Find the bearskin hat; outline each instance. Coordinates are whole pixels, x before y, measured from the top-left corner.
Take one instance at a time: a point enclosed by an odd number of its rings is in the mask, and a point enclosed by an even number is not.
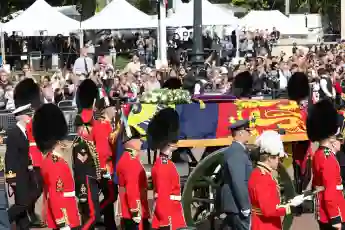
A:
[[[67,121],[66,123],[65,117],[63,113],[56,105],[52,104],[45,104],[39,108],[35,113],[33,117],[33,133],[38,149],[44,153],[52,150],[55,144],[59,141],[64,139],[68,132]]]
[[[236,76],[233,83],[233,90],[234,96],[238,97],[236,98],[245,97],[250,97],[252,93],[253,82],[253,78],[249,71],[244,71],[246,72],[242,72],[237,75]]]
[[[309,112],[306,124],[307,128],[307,132],[308,138],[312,141],[321,141],[337,133],[339,125],[339,120],[337,111],[334,107],[331,101],[327,100],[322,100],[317,103],[313,105]]]
[[[308,77],[303,73],[301,72],[295,72],[290,78],[288,82],[287,88],[288,94],[289,99],[292,100],[299,101],[308,97],[309,97],[310,93],[310,89]]]
[[[97,99],[99,93],[98,90],[97,85],[90,79],[86,79],[82,81],[77,90],[77,103],[79,108],[81,109],[85,109],[90,108],[93,106],[95,99]]]
[[[143,137],[137,129],[132,126],[129,126],[129,130],[130,128],[131,135],[128,135],[125,131],[124,134],[123,139],[123,143],[127,142],[133,139],[139,139]]]
[[[29,78],[26,78],[18,83],[15,88],[14,91],[14,96],[13,94],[15,106],[17,108],[31,103],[31,107],[35,109],[39,107],[41,104],[41,97],[40,90],[39,86],[35,83],[33,79]]]
[[[165,108],[160,111],[156,114],[154,116],[150,122],[147,130],[148,146],[153,150],[157,150],[162,149],[169,144],[178,142],[179,132],[179,115],[174,109],[170,108]]]
[[[168,80],[164,82],[162,88],[175,89],[180,89],[182,87],[182,83],[180,79],[178,78],[169,78]]]

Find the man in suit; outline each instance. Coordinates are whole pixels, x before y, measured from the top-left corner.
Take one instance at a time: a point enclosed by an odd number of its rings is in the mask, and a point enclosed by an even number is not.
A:
[[[31,115],[33,111],[33,108],[37,108],[40,104],[40,90],[37,84],[31,79],[25,79],[18,84],[15,89],[14,96],[15,104],[16,108],[13,112],[17,121],[16,125],[9,130],[8,135],[5,157],[6,175],[5,173],[6,182],[10,185],[14,192],[15,196],[15,203],[8,211],[10,222],[15,221],[18,229],[29,229],[29,227],[43,227],[44,225],[38,218],[35,213],[35,204],[42,192],[43,183],[39,167],[35,167],[32,157],[29,153],[29,146],[27,125],[31,120]]]
[[[227,214],[223,224],[231,229],[242,230],[250,230],[250,213],[251,207],[248,192],[248,180],[253,168],[252,163],[247,152],[245,144],[249,141],[250,135],[249,120],[242,120],[236,122],[230,127],[233,139],[233,141],[229,148],[225,150],[224,154],[223,175],[224,183],[221,188],[221,211]]]

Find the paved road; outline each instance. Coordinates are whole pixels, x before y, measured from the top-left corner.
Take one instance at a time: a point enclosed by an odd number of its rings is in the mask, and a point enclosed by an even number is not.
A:
[[[303,216],[295,218],[291,230],[311,229],[315,230],[318,229],[316,222],[314,219],[312,214],[304,214]],[[41,198],[36,206],[36,212],[41,215],[42,205],[42,200]],[[195,149],[193,152],[197,159],[200,158],[203,149]],[[5,149],[3,146],[0,146],[0,155],[4,155]],[[147,161],[147,157],[145,153],[142,158],[143,162],[146,163]],[[14,200],[13,201],[13,197],[9,197],[10,204],[13,204]],[[149,203],[152,203],[152,194],[148,194],[151,202]],[[292,169],[289,169],[289,173],[292,173]]]

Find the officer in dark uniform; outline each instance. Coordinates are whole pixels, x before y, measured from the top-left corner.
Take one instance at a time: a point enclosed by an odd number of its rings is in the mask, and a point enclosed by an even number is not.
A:
[[[29,154],[29,143],[27,137],[27,132],[26,127],[31,118],[33,110],[40,105],[40,90],[37,84],[31,79],[25,79],[17,85],[14,91],[14,98],[16,109],[13,113],[18,121],[15,126],[8,131],[8,135],[5,158],[6,172],[6,182],[10,185],[14,192],[15,198],[15,203],[8,211],[10,222],[15,221],[18,229],[29,229],[29,227],[44,227],[44,224],[39,220],[34,211],[35,209],[35,203],[42,193],[43,183],[39,168],[34,168]]]
[[[250,137],[250,129],[248,120],[240,120],[230,126],[233,142],[224,152],[224,161],[222,170],[224,183],[221,188],[220,195],[220,203],[221,213],[226,213],[227,215],[223,223],[224,226],[231,227],[231,229],[242,230],[250,230],[250,219],[251,207],[248,192],[248,183],[249,177],[253,168],[252,163],[247,152],[246,145]]]

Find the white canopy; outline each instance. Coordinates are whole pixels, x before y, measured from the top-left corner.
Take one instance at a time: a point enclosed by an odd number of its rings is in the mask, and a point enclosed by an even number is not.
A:
[[[10,33],[14,31],[22,33],[27,36],[41,35],[51,35],[64,34],[80,29],[80,23],[64,15],[57,10],[52,7],[46,2],[43,0],[36,0],[30,7],[17,17],[7,23],[3,24],[3,30]]]
[[[157,27],[157,23],[148,15],[139,10],[133,6],[125,0],[114,0],[106,6],[102,11],[86,21],[82,22],[82,28],[86,30],[103,29],[133,29],[146,28]]]
[[[206,0],[202,0],[202,25],[237,25],[239,19],[232,15],[227,13],[222,9],[212,4]],[[186,26],[193,26],[193,21],[194,13],[193,4],[193,0],[189,2],[189,3],[177,10],[177,12],[169,18],[167,20],[167,26],[175,27]]]
[[[286,35],[293,34],[308,34],[307,28],[303,25],[298,25],[294,24],[291,20],[279,11],[278,10],[264,11],[251,11],[245,16],[240,20],[240,26],[248,30],[257,30],[255,29],[263,30],[267,30],[272,31],[273,27],[274,27],[283,34],[288,34]]]

